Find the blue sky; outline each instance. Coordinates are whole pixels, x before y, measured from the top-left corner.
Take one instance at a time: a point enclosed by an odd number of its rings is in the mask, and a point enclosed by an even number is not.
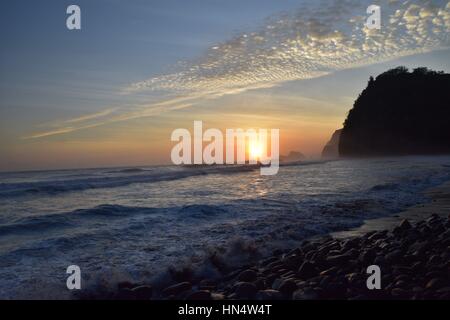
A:
[[[273,12],[293,8],[297,1],[268,1],[264,0],[236,1],[203,1],[199,0],[179,1],[115,1],[108,0],[76,1],[82,10],[82,31],[67,31],[65,24],[67,6],[76,2],[66,1],[18,1],[6,2],[1,10],[2,49],[0,53],[1,73],[0,83],[2,112],[7,110],[13,118],[16,113],[23,117],[24,125],[60,117],[74,116],[103,109],[107,106],[121,105],[133,99],[116,94],[120,87],[166,71],[180,60],[193,58],[203,52],[210,44],[232,36],[238,29],[258,23]]]
[[[166,162],[170,131],[178,127],[189,125],[195,118],[202,118],[219,127],[273,125],[286,127],[286,143],[283,151],[302,149],[306,154],[317,155],[329,135],[341,125],[355,97],[365,85],[368,77],[400,64],[412,67],[425,66],[450,72],[448,44],[450,7],[445,0],[397,2],[373,1],[381,5],[384,24],[381,35],[365,31],[362,27],[366,7],[371,1],[233,0],[184,0],[120,1],[116,0],[64,1],[8,1],[2,3],[0,25],[2,46],[0,50],[0,148],[2,154],[0,170],[122,165],[137,165]],[[66,30],[66,7],[71,4],[80,5],[82,13],[82,31]],[[150,148],[154,152],[139,152]]]

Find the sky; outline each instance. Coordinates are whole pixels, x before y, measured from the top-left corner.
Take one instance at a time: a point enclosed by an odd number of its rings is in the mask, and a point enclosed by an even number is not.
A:
[[[317,157],[333,132],[341,127],[347,113],[370,77],[400,65],[412,68],[423,66],[450,73],[450,2],[446,0],[375,1],[337,0],[316,1],[302,0],[103,0],[41,1],[5,0],[0,15],[0,171],[29,170],[162,164],[170,162],[171,132],[178,127],[192,130],[193,120],[202,120],[206,128],[280,128],[280,152],[300,151],[310,157]],[[81,9],[81,30],[67,30],[66,25],[66,7],[76,3]],[[370,30],[364,26],[370,3],[381,6],[381,30]]]

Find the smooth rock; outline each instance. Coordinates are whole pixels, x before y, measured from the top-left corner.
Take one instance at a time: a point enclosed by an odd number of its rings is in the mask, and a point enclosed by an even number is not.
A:
[[[291,279],[287,280],[286,280],[280,285],[278,290],[283,294],[291,296],[290,295],[297,289],[297,285],[295,281]]]
[[[224,294],[218,293],[211,293],[211,296],[212,300],[224,300],[225,298]]]
[[[120,289],[116,297],[117,300],[135,300],[136,298],[135,294],[131,289],[127,288]]]
[[[298,289],[293,293],[292,298],[294,300],[315,300],[319,298],[319,296],[317,292],[315,290],[311,289]]]
[[[268,290],[261,290],[257,292],[256,299],[259,300],[282,300],[283,298],[283,296],[279,291],[271,289],[266,289]]]
[[[412,228],[411,224],[410,223],[407,219],[403,219],[399,226],[399,228],[402,230],[407,230]]]
[[[153,289],[151,286],[147,285],[141,285],[143,286],[139,286],[132,289],[132,291],[135,295],[136,299],[141,300],[146,300],[151,298],[152,297]]]
[[[122,281],[124,282],[119,282],[117,286],[119,290],[127,288],[128,289],[132,289],[132,288],[137,286],[137,285],[132,283],[128,281]]]
[[[189,290],[193,287],[192,286],[191,283],[187,282],[182,282],[168,287],[163,290],[163,294],[168,295],[176,295],[184,291]]]
[[[338,268],[340,267],[334,266],[321,272],[320,273],[319,275],[322,276],[333,275],[337,274],[340,269]]]
[[[438,278],[434,278],[427,282],[427,283],[425,287],[426,289],[430,289],[435,290],[439,289],[449,284],[442,279]]]
[[[408,291],[401,288],[395,288],[391,290],[391,294],[394,298],[401,299],[406,299],[409,294],[409,292]]]
[[[210,291],[202,290],[198,290],[200,291],[196,291],[190,294],[186,297],[186,300],[211,300],[212,298]]]
[[[257,288],[257,289],[261,290],[265,289],[267,285],[266,282],[265,278],[258,278],[257,280],[253,282]]]
[[[343,254],[339,255],[336,255],[327,257],[326,260],[327,264],[331,266],[338,266],[343,264],[349,260],[351,259],[351,255],[347,254]]]
[[[238,277],[238,280],[244,282],[251,282],[256,280],[257,278],[257,273],[253,270],[249,269],[240,273]]]
[[[284,280],[280,278],[276,278],[272,283],[271,288],[275,290],[278,290],[280,286],[283,282]]]
[[[395,250],[385,255],[385,259],[387,263],[398,263],[400,260],[402,255],[402,251],[400,250]]]
[[[235,293],[238,299],[250,299],[254,297],[257,292],[258,291],[256,286],[252,283],[246,282],[238,282],[235,286]]]
[[[312,263],[305,261],[300,267],[297,274],[300,279],[306,280],[311,278],[317,275],[318,273],[317,269],[315,267]]]

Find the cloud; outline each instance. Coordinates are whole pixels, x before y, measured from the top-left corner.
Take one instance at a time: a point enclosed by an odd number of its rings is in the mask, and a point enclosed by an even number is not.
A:
[[[108,109],[95,113],[82,116],[63,121],[65,123],[73,123],[82,122],[95,119],[109,115],[114,112],[118,108],[110,108],[112,109]]]
[[[227,41],[212,46],[205,55],[196,62],[187,64],[181,71],[130,84],[124,91],[131,92],[147,90],[165,90],[185,93],[206,91],[213,92],[227,92],[262,84],[271,85],[288,81],[313,78],[330,72],[392,59],[415,53],[424,52],[448,46],[449,20],[449,3],[441,1],[407,1],[400,4],[390,1],[378,1],[382,9],[384,19],[381,30],[370,30],[364,27],[366,8],[373,1],[331,1],[327,6],[316,5],[315,7],[300,8],[296,13],[275,15],[259,28],[250,32],[244,32]]]
[[[96,127],[105,124],[100,122],[88,125],[84,125],[76,127],[62,127],[57,129],[51,130],[49,130],[42,132],[35,133],[31,135],[23,137],[23,139],[33,139],[40,138],[57,135],[68,133],[84,129]]]
[[[101,123],[127,120],[140,117],[154,116],[168,111],[191,106],[201,100],[218,98],[225,95],[236,94],[250,90],[273,87],[288,81],[308,79],[329,74],[341,70],[386,61],[405,56],[449,47],[450,19],[450,2],[441,0],[410,0],[404,1],[386,0],[374,1],[381,7],[383,20],[381,30],[370,30],[363,25],[367,18],[366,9],[373,1],[335,0],[324,2],[311,2],[300,7],[296,12],[273,15],[257,28],[241,33],[226,41],[212,45],[204,55],[193,61],[180,64],[175,72],[162,75],[130,84],[121,91],[130,95],[141,92],[153,92],[158,95],[165,94],[171,97],[156,103],[123,108],[121,115],[111,115]],[[81,121],[91,119],[76,118],[78,126],[73,126],[69,132],[84,128]],[[63,127],[60,133],[64,133]]]

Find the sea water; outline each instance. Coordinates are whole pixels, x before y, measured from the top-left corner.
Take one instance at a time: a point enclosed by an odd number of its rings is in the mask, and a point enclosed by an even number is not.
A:
[[[427,201],[422,191],[450,179],[450,156],[433,157],[411,157],[305,162],[282,166],[276,176],[261,176],[259,169],[245,166],[213,167],[185,167],[165,166],[0,173],[0,298],[72,298],[72,293],[66,288],[66,267],[74,264],[80,267],[82,275],[82,290],[99,284],[114,286],[118,281],[127,280],[135,281],[160,280],[169,268],[202,261],[214,251],[229,252],[225,262],[236,264],[270,254],[273,250],[292,247],[309,237],[358,226],[366,219],[395,214],[409,206]],[[210,268],[203,270],[213,277],[215,271]]]

